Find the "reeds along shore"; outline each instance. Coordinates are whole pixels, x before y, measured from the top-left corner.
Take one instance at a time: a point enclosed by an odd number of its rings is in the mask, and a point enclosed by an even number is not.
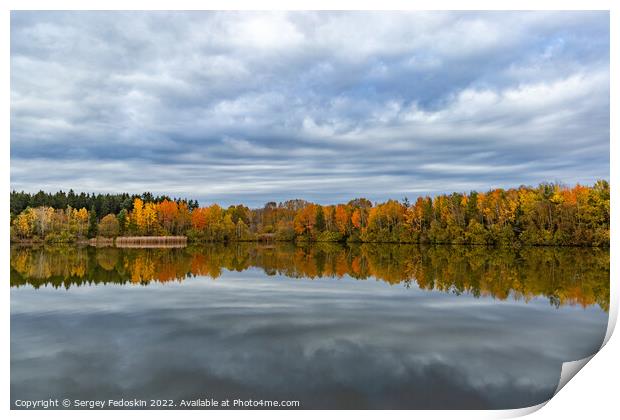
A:
[[[187,237],[183,236],[133,236],[129,237],[125,236],[126,237],[117,237],[115,241],[116,247],[123,248],[130,248],[134,247],[139,248],[145,248],[152,247],[156,248],[167,247],[183,247],[187,246]]]

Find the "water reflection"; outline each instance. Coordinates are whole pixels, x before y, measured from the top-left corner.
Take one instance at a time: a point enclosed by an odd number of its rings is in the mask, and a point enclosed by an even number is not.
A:
[[[15,399],[164,399],[229,398],[301,401],[301,408],[499,408],[517,408],[537,404],[553,396],[563,362],[584,358],[598,350],[605,334],[609,299],[609,251],[597,249],[529,248],[517,252],[502,249],[373,245],[345,247],[331,244],[312,246],[238,244],[181,249],[11,248],[11,401],[15,409]]]
[[[432,290],[505,300],[510,299],[528,301],[537,296],[545,297],[555,307],[563,305],[598,306],[607,312],[609,307],[609,251],[604,249],[550,248],[526,248],[517,250],[477,247],[423,247],[412,245],[372,245],[344,246],[336,244],[320,244],[302,247],[286,243],[271,245],[240,243],[176,249],[120,249],[114,248],[12,247],[11,252],[11,287],[17,287],[28,284],[36,288],[43,286],[64,287],[113,283],[122,284],[133,283],[147,285],[152,282],[182,281],[195,276],[221,277],[223,270],[240,272],[252,268],[260,268],[268,276],[280,275],[292,278],[306,279],[351,277],[358,280],[376,279],[391,285],[416,286],[424,290]]]

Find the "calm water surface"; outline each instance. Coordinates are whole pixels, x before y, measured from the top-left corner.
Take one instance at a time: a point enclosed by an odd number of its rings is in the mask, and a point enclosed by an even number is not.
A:
[[[599,349],[606,330],[609,301],[609,251],[600,249],[532,248],[515,251],[483,248],[388,245],[345,246],[326,244],[312,246],[236,244],[180,249],[11,248],[11,400],[62,398],[79,399],[230,399],[299,400],[302,408],[519,408],[543,402],[552,396],[558,382],[562,363],[588,356]]]

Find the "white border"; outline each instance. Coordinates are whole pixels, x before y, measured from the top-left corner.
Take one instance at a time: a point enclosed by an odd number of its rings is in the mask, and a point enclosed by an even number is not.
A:
[[[618,73],[620,9],[619,3],[611,0],[595,0],[585,1],[569,0],[558,2],[543,0],[500,1],[482,0],[459,1],[453,0],[417,1],[395,0],[345,2],[337,0],[302,0],[293,2],[282,0],[265,0],[258,2],[240,0],[218,1],[178,0],[172,1],[120,0],[94,1],[64,0],[49,1],[37,0],[10,1],[3,1],[0,12],[2,75],[4,97],[0,119],[5,137],[1,142],[3,164],[0,168],[6,189],[4,199],[0,201],[4,223],[0,223],[1,235],[5,239],[3,243],[2,264],[6,274],[9,269],[9,234],[10,142],[10,10],[92,9],[97,10],[197,10],[201,9],[222,10],[264,10],[268,9],[303,10],[611,10],[611,131],[610,160],[616,162],[618,155],[618,106],[616,77]],[[605,346],[578,375],[576,380],[572,380],[547,404],[520,410],[492,411],[390,411],[386,413],[374,411],[321,412],[305,411],[293,413],[289,411],[199,411],[183,412],[183,416],[203,419],[207,417],[230,418],[247,414],[255,418],[314,418],[317,414],[342,417],[369,418],[386,414],[394,418],[470,418],[474,419],[514,417],[534,412],[531,418],[608,418],[618,411],[617,397],[620,345],[617,337],[612,337]],[[1,357],[5,367],[2,385],[5,408],[13,418],[35,418],[39,416],[62,419],[84,417],[86,413],[77,411],[10,411],[10,336],[9,332],[10,312],[9,287],[5,284],[2,296],[3,308],[2,332],[5,339]],[[618,238],[612,235],[611,248],[611,291],[610,322],[606,339],[609,339],[617,318],[618,308],[618,264],[613,262],[618,250]],[[107,411],[89,411],[85,416],[95,419],[129,415],[133,418],[166,418],[182,414],[165,411],[111,412]],[[610,181],[612,186],[612,232],[615,232],[618,203],[615,187],[618,181],[618,171],[611,165]]]

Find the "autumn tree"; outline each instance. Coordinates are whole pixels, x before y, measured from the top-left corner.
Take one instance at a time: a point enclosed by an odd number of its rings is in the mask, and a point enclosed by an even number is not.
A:
[[[174,234],[178,233],[177,229],[179,212],[178,206],[176,202],[166,199],[157,205],[157,215],[160,224],[166,234]]]
[[[342,234],[347,233],[347,230],[349,221],[349,217],[346,205],[337,205],[335,209],[335,214],[334,219],[337,230]]]
[[[130,215],[130,222],[129,226],[131,231],[142,235],[145,231],[144,205],[144,202],[139,198],[135,198],[133,202],[133,209]]]
[[[109,215],[104,216],[99,223],[98,228],[98,234],[105,237],[115,237],[119,235],[119,222],[116,216],[112,214],[107,214]]]
[[[158,205],[148,201],[144,207],[143,214],[143,224],[141,229],[145,234],[150,235],[155,235],[159,234],[158,211]]]
[[[87,233],[89,217],[89,213],[83,206],[80,210],[73,209],[72,212],[71,219],[75,224],[78,237],[82,237]]]
[[[309,204],[297,212],[294,221],[294,228],[296,233],[300,235],[306,235],[309,237],[311,236],[316,222],[317,206],[314,204]]]
[[[34,230],[35,221],[36,217],[33,210],[31,208],[27,208],[19,214],[14,220],[12,225],[13,229],[12,233],[18,238],[23,239],[32,237]]]

